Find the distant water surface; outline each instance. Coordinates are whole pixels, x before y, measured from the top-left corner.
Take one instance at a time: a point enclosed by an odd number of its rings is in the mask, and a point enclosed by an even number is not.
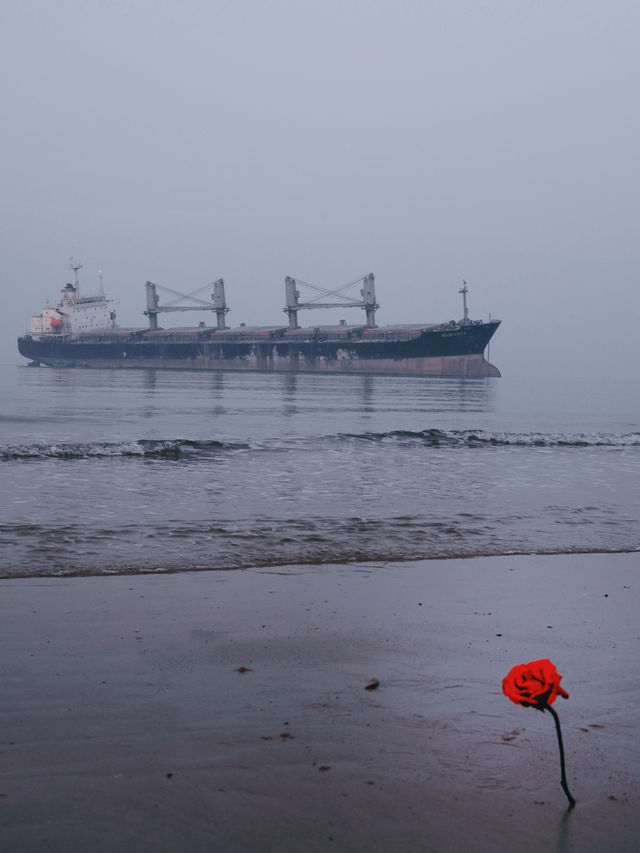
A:
[[[563,382],[549,378],[531,380],[218,373],[179,371],[62,370],[6,366],[0,368],[2,403],[0,411],[0,577],[185,570],[315,562],[394,560],[532,552],[631,551],[640,550],[640,384],[615,380]]]

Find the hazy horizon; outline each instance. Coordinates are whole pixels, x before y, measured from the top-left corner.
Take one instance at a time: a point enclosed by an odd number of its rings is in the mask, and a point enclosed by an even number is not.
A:
[[[85,293],[97,292],[97,273],[102,269],[106,294],[119,300],[117,321],[124,326],[144,326],[145,280],[188,293],[220,277],[225,279],[230,324],[281,325],[286,274],[330,288],[374,272],[381,324],[445,321],[463,315],[459,287],[467,280],[471,317],[504,321],[491,343],[491,359],[505,375],[636,378],[640,298],[635,281],[640,252],[637,239],[638,35],[640,8],[629,0],[582,2],[387,0],[232,2],[145,0],[108,3],[74,0],[53,4],[2,0],[5,125],[1,144],[4,194],[2,241],[4,310],[1,323],[0,362],[27,363],[17,354],[16,339],[72,276],[67,266],[71,255],[84,265],[79,277]],[[358,311],[303,314],[303,325],[361,319]],[[164,325],[198,324],[206,315],[172,315]]]

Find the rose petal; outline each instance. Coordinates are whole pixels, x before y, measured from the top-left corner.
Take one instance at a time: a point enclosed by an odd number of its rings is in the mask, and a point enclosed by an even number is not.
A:
[[[514,666],[502,681],[503,693],[512,701],[525,707],[536,707],[542,710],[554,702],[558,694],[569,699],[569,694],[560,685],[561,678],[554,664],[548,658]]]

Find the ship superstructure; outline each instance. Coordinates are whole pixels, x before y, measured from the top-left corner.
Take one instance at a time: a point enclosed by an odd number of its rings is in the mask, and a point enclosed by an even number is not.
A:
[[[99,294],[94,296],[81,296],[78,274],[83,265],[70,258],[70,268],[74,273],[74,282],[66,284],[61,293],[60,301],[55,308],[47,307],[38,315],[32,315],[30,326],[32,336],[39,338],[50,335],[66,337],[101,329],[113,329],[116,325],[115,300],[107,299],[104,294],[102,278],[102,273],[99,273]]]

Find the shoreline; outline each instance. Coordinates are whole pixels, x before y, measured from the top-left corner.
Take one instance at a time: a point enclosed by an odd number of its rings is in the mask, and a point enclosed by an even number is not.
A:
[[[294,566],[298,569],[311,570],[340,565],[345,567],[372,566],[396,565],[401,566],[407,564],[484,559],[503,559],[521,557],[559,557],[601,555],[627,555],[640,554],[640,547],[628,547],[615,549],[593,548],[581,550],[554,550],[514,551],[507,553],[492,553],[480,552],[471,554],[459,553],[405,558],[387,557],[334,561],[298,561],[294,564],[285,562],[261,563],[249,563],[241,565],[210,567],[212,566],[139,568],[121,568],[107,571],[93,570],[47,573],[28,573],[0,574],[0,582],[12,580],[47,579],[99,578],[178,575],[182,574],[255,571],[286,571]]]
[[[391,563],[359,563],[107,576],[11,578],[0,580],[3,745],[0,775],[0,847],[14,851],[155,850],[234,851],[438,851],[446,849],[557,851],[634,851],[640,829],[637,728],[640,672],[637,625],[640,555],[618,554],[517,555]],[[571,700],[556,702],[564,733],[568,780],[578,805],[568,814],[561,786],[552,717],[513,705],[501,693],[501,679],[514,664],[548,656],[557,666]],[[380,687],[364,690],[373,677]]]

